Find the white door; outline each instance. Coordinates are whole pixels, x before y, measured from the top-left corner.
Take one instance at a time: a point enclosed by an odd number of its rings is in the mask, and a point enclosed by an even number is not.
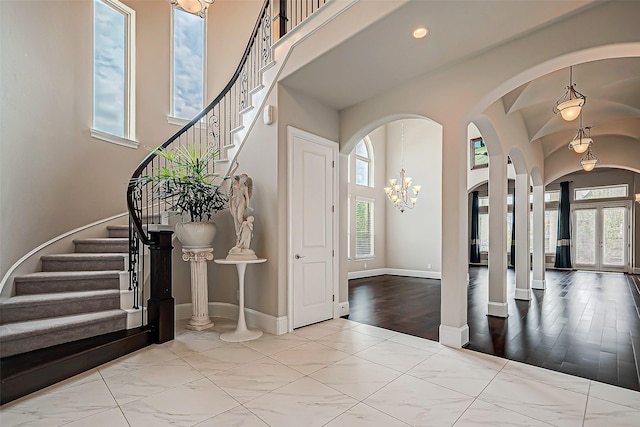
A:
[[[582,269],[588,269],[602,271],[625,271],[628,266],[628,239],[629,235],[628,206],[622,205],[617,206],[608,204],[595,204],[582,207],[574,207],[574,217],[573,230],[575,230],[574,251],[575,267]]]
[[[290,221],[290,303],[290,314],[292,314],[292,327],[296,328],[328,319],[333,317],[334,284],[336,283],[334,267],[334,198],[335,188],[334,169],[338,144],[290,127],[288,137],[289,141],[290,201],[289,207]]]

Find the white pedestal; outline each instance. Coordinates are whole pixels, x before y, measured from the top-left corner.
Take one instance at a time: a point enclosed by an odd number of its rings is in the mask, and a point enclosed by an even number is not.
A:
[[[213,260],[213,248],[183,249],[183,261],[190,261],[191,275],[192,317],[190,321],[186,326],[187,329],[199,331],[212,327],[213,323],[209,317],[208,308],[208,298],[207,261]]]
[[[213,262],[220,264],[231,264],[236,265],[239,283],[239,309],[237,326],[235,331],[225,333],[220,336],[221,340],[228,342],[240,342],[252,340],[262,336],[263,332],[259,330],[253,330],[247,329],[244,310],[244,279],[247,264],[265,263],[268,259],[252,259],[246,260],[224,259],[217,259]]]

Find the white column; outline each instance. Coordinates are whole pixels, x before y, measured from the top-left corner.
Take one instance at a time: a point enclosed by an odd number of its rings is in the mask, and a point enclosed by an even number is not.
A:
[[[515,212],[516,263],[515,267],[516,279],[515,299],[524,300],[531,300],[530,271],[530,204],[529,200],[530,192],[530,178],[528,173],[516,174],[515,191],[515,199],[514,214]]]
[[[489,291],[488,316],[508,317],[507,293],[506,225],[507,211],[507,163],[505,157],[500,153],[489,156],[489,236],[488,271]]]
[[[185,328],[198,331],[209,328],[213,326],[213,322],[209,319],[208,306],[207,261],[213,260],[213,248],[203,248],[201,249],[183,249],[183,261],[190,261],[191,275],[192,316]]]
[[[469,331],[467,323],[468,224],[467,167],[467,156],[469,152],[466,137],[466,126],[456,124],[444,126],[442,153],[442,267],[441,294],[441,324],[439,330],[439,338],[441,344],[453,347],[461,347],[469,342]]]
[[[533,190],[533,272],[532,289],[546,289],[545,272],[545,246],[544,248],[545,225],[544,221],[545,215],[545,194],[544,185],[534,185]]]

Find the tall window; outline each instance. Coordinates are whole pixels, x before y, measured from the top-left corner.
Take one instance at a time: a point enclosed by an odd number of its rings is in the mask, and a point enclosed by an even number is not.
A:
[[[355,183],[359,185],[372,187],[372,157],[369,144],[362,139],[355,147]]]
[[[356,250],[356,258],[374,257],[374,238],[373,234],[374,226],[373,220],[374,202],[371,200],[361,199],[356,199],[355,208],[356,234],[355,238]]]
[[[93,124],[92,135],[100,137],[104,134],[129,139],[134,139],[135,110],[134,97],[135,92],[134,81],[135,11],[116,0],[94,0],[93,80]]]
[[[202,110],[204,102],[204,54],[205,20],[198,16],[177,9],[173,9],[172,86],[172,116],[183,119],[191,120]]]

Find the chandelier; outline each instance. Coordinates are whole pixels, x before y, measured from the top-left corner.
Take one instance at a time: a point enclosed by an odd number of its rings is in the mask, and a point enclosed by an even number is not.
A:
[[[577,118],[580,114],[582,106],[586,104],[586,96],[580,93],[575,89],[575,85],[572,81],[572,65],[570,68],[570,83],[562,97],[557,100],[553,110],[555,114],[560,113],[563,119],[567,121],[571,121]]]
[[[213,4],[215,0],[170,0],[171,5],[175,8],[198,16],[204,18],[206,14],[208,7]]]
[[[582,127],[582,113],[580,116],[580,126],[574,139],[569,143],[568,148],[575,151],[576,153],[581,154],[588,150],[591,146],[593,142],[592,138],[590,136],[590,130],[593,126]]]
[[[408,209],[412,209],[415,205],[417,201],[419,193],[421,189],[421,185],[417,185],[411,186],[412,182],[412,178],[406,176],[403,163],[404,130],[404,121],[402,122],[401,141],[401,168],[399,180],[395,178],[388,179],[390,186],[383,189],[395,208],[399,209],[401,213]]]

